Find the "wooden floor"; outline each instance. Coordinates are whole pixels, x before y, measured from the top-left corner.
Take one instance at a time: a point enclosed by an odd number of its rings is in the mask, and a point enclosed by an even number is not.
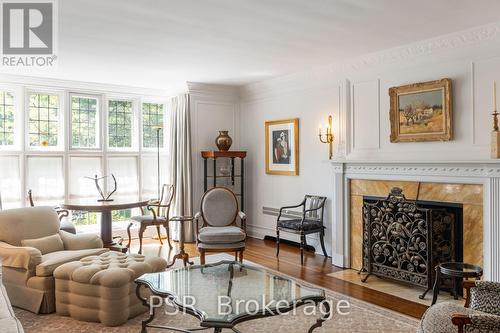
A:
[[[253,262],[296,278],[301,279],[313,284],[359,299],[396,311],[413,317],[420,318],[427,307],[421,304],[380,292],[326,275],[342,269],[332,266],[331,259],[311,252],[306,254],[304,267],[300,265],[300,253],[298,248],[294,246],[284,244],[280,245],[280,254],[279,259],[275,256],[276,250],[275,243],[267,240],[260,240],[251,238],[247,240],[247,246],[244,257]],[[170,252],[167,246],[160,246],[159,240],[149,239],[145,239],[143,244],[148,245],[143,249],[143,254],[148,255],[158,255],[170,261],[177,251],[177,242],[171,242],[174,247]],[[198,252],[194,244],[186,244],[185,250],[189,253],[190,257],[195,257],[199,256]],[[132,252],[136,253],[138,250],[138,240],[132,242]],[[159,246],[151,246],[157,244]]]

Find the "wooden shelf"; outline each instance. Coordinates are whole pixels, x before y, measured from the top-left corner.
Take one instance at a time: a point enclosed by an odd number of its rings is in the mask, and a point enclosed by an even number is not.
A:
[[[248,152],[244,151],[202,151],[200,155],[204,158],[214,158],[225,157],[232,158],[230,157],[239,158],[245,158]]]

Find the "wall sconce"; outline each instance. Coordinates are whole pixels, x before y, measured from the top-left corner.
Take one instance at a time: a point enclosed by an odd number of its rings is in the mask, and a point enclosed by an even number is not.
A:
[[[326,133],[322,133],[322,128],[320,124],[319,127],[319,139],[321,143],[325,143],[329,145],[329,159],[332,159],[333,155],[333,146],[334,136],[332,130],[332,117],[330,114],[328,117],[328,123],[326,127]]]

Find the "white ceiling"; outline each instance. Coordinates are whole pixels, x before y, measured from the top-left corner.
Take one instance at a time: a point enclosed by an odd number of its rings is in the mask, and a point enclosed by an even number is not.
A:
[[[339,61],[347,58],[385,49],[500,20],[500,0],[420,0],[416,1],[388,0],[59,0],[59,68],[36,73],[16,71],[12,73],[76,80],[168,89],[178,87],[186,81],[234,84],[244,84]]]

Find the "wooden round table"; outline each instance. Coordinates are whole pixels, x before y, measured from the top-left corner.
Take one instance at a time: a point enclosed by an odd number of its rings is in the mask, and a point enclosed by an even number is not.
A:
[[[141,207],[148,205],[149,200],[118,199],[113,201],[102,202],[98,202],[97,199],[77,199],[75,200],[70,200],[60,205],[63,209],[91,212],[97,212],[101,214],[101,237],[106,248],[110,248],[112,250],[124,252],[128,250],[112,240],[112,212],[116,210],[120,210]]]

